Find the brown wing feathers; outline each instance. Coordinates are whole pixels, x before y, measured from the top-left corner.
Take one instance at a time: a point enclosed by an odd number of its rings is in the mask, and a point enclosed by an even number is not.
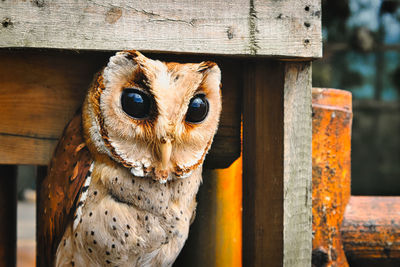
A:
[[[89,151],[85,145],[82,133],[82,125],[81,114],[79,111],[66,127],[62,136],[58,144],[49,167],[48,175],[42,183],[39,198],[39,204],[37,214],[38,236],[38,254],[37,260],[38,266],[53,266],[54,257],[59,243],[69,222],[73,220],[74,215],[80,194],[92,161]]]

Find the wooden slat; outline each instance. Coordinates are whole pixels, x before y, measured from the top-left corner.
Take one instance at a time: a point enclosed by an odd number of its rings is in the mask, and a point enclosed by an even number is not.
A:
[[[9,165],[0,165],[0,219],[1,217],[0,226],[0,267],[12,267],[16,265],[17,234],[16,230],[17,216],[17,166]]]
[[[266,0],[251,0],[217,1],[213,0],[195,1],[174,0],[140,1],[118,0],[111,2],[99,0],[90,1],[80,0],[61,0],[53,1],[38,0],[34,1],[0,1],[0,18],[3,22],[0,26],[0,47],[23,47],[108,50],[135,49],[145,51],[154,51],[235,55],[257,55],[287,57],[316,58],[322,56],[321,29],[321,0],[288,0],[284,1]]]
[[[36,216],[36,263],[38,264],[34,265],[39,267],[40,263],[44,262],[43,258],[40,256],[44,257],[44,253],[40,253],[40,246],[42,238],[41,230],[42,226],[39,216]],[[36,191],[37,199],[41,197],[40,191],[41,193],[42,184],[47,175],[48,171],[48,170],[47,166],[37,166],[36,175]],[[39,210],[43,207],[40,206],[40,201],[36,201],[36,211],[41,211]]]
[[[312,151],[311,143],[312,139],[311,100],[311,63],[287,63],[285,70],[284,103],[284,182],[283,190],[284,198],[284,218],[283,222],[284,232],[284,266],[290,267],[301,266],[310,266],[311,262],[312,237],[312,203],[311,199],[312,161],[311,157]]]
[[[247,66],[243,100],[243,262],[245,266],[282,266],[283,254],[283,107],[284,65],[276,62],[269,62],[259,61]]]
[[[0,133],[0,142],[1,146],[0,153],[0,160],[2,164],[20,164],[43,165],[47,165],[49,162],[54,150],[57,143],[57,139],[44,139],[32,138],[24,136],[15,136],[1,135]]]
[[[343,223],[340,229],[343,245],[350,266],[360,267],[367,266],[400,266],[400,197],[393,197],[352,196],[346,208]]]
[[[106,64],[111,53],[97,52],[87,52],[81,53],[46,50],[42,51],[18,51],[0,50],[1,63],[0,68],[0,145],[0,164],[30,164],[47,165],[51,157],[53,150],[62,131],[81,104],[94,74]],[[206,59],[216,61],[222,69],[222,78],[223,110],[219,129],[210,152],[207,157],[206,166],[214,168],[224,168],[230,165],[240,154],[240,119],[242,82],[241,73],[242,69],[240,60],[227,59],[219,57],[171,56],[150,54],[149,57],[171,60],[198,62]]]
[[[243,245],[243,261],[246,266],[310,266],[311,262],[311,75],[309,63],[282,63],[266,61],[258,61],[248,65],[243,106]]]
[[[52,51],[42,52],[38,51],[32,52],[0,50],[1,63],[0,68],[0,142],[2,146],[0,153],[0,164],[32,164],[47,165],[59,136],[67,123],[80,106],[94,73],[98,71],[104,63],[104,55],[99,54],[102,60],[92,54],[60,53]]]
[[[103,55],[103,60],[97,60],[92,54],[58,53],[50,51],[44,52],[29,52],[0,50],[1,59],[0,72],[0,135],[12,135],[25,136],[40,139],[57,139],[68,121],[80,107],[93,76],[99,70],[106,60]]]

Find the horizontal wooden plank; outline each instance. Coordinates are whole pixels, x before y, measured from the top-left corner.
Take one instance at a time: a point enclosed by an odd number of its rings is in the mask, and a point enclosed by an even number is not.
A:
[[[0,134],[0,142],[1,146],[0,153],[0,164],[18,164],[41,165],[48,165],[56,145],[59,139],[52,139],[32,138],[24,136],[18,136],[6,135]]]
[[[400,197],[383,197],[361,196],[352,196],[347,206],[340,232],[345,252],[350,265],[355,267],[362,266],[400,266],[400,244],[399,240],[400,234]]]
[[[2,50],[0,54],[2,64],[0,64],[0,134],[13,134],[44,139],[53,138],[57,139],[66,124],[80,107],[93,76],[107,60],[103,54],[103,60],[96,59],[93,54],[87,54],[44,52],[28,52],[18,51],[12,52]]]
[[[30,164],[47,165],[50,160],[54,147],[65,126],[81,105],[87,90],[94,74],[106,64],[111,53],[99,52],[87,52],[37,51],[16,51],[0,50],[0,104],[0,164]],[[240,154],[240,118],[242,81],[241,76],[241,64],[240,60],[227,59],[220,57],[213,58],[207,57],[208,60],[213,60],[217,62],[222,70],[223,96],[223,110],[219,129],[206,162],[206,167],[228,167]],[[197,56],[180,56],[175,59],[171,56],[151,54],[149,57],[173,61],[173,60],[198,62],[207,58]]]
[[[321,21],[321,0],[288,0],[284,1],[268,0],[247,0],[219,1],[213,0],[195,1],[173,0],[143,1],[116,0],[112,2],[97,0],[92,1],[78,0],[37,0],[33,1],[0,1],[0,18],[2,22],[0,29],[0,47],[22,47],[107,50],[135,49],[145,51],[154,51],[232,55],[256,55],[286,57],[317,58],[322,56]]]

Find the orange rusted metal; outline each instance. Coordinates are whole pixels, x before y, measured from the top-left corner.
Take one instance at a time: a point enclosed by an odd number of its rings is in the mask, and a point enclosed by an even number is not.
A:
[[[339,229],[342,222],[345,209],[350,197],[350,150],[352,115],[352,106],[351,93],[346,91],[331,89],[320,89],[314,88],[312,95],[313,118],[312,123],[313,127],[312,146],[312,170],[313,228],[313,266],[348,266],[342,246]]]
[[[342,241],[348,260],[351,266],[388,266],[400,266],[400,197],[378,197],[352,196],[346,210],[345,215],[341,229]]]
[[[242,266],[242,157],[239,157],[228,169],[220,169],[216,170],[217,178],[217,204],[216,219],[218,227],[217,226],[216,247],[216,259],[215,266],[220,267],[230,266],[234,267],[238,267]]]

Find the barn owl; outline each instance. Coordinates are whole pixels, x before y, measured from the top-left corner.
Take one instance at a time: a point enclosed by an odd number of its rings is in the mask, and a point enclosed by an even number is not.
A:
[[[218,66],[210,61],[193,64],[168,63],[150,59],[136,51],[122,51],[111,57],[106,67],[97,75],[88,91],[81,113],[77,114],[65,129],[51,162],[48,175],[41,185],[40,208],[38,212],[39,266],[171,266],[182,248],[187,238],[190,224],[194,217],[196,206],[196,194],[202,179],[202,165],[217,129],[221,110],[220,82],[221,76]]]

